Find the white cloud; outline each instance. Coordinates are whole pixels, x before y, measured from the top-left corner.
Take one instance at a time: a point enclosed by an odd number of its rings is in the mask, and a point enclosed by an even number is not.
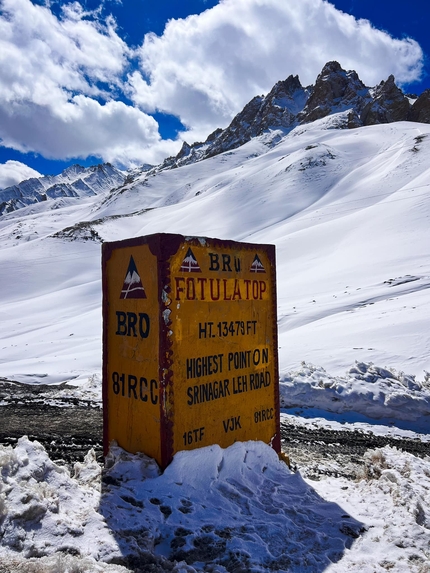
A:
[[[0,106],[0,132],[5,146],[14,148],[24,152],[35,150],[45,157],[58,158],[86,157],[92,155],[122,166],[131,166],[142,162],[157,163],[170,154],[177,152],[180,144],[168,140],[162,141],[158,131],[158,125],[154,119],[135,108],[118,101],[110,101],[102,105],[97,101],[84,95],[76,95],[69,101],[58,102],[55,111],[49,107],[29,102],[20,105],[20,114],[10,113],[9,108]]]
[[[398,40],[374,28],[367,20],[358,20],[338,10],[331,4],[323,0],[223,0],[214,8],[182,20],[170,20],[161,38],[149,33],[140,49],[141,72],[130,74],[129,84],[133,99],[144,110],[150,112],[156,110],[177,114],[185,125],[197,131],[209,131],[218,126],[225,126],[238,111],[255,95],[268,92],[275,82],[298,73],[304,86],[313,83],[326,61],[337,60],[345,69],[355,69],[367,85],[374,86],[393,72],[398,82],[410,82],[420,77],[423,53],[415,41],[408,39]]]
[[[159,162],[168,154],[178,150],[180,144],[161,140],[157,123],[154,119],[135,107],[113,99],[115,92],[121,93],[123,75],[132,56],[131,50],[116,33],[114,20],[108,19],[105,23],[89,18],[77,2],[64,6],[62,18],[58,18],[46,7],[32,4],[31,0],[0,0],[0,117],[0,140],[2,145],[22,151],[34,151],[51,158],[85,157],[89,155],[100,156],[103,160],[126,165],[144,162]]]
[[[8,187],[30,178],[35,177],[39,177],[42,175],[40,173],[26,165],[18,161],[10,160],[5,163],[0,165],[0,190]]]

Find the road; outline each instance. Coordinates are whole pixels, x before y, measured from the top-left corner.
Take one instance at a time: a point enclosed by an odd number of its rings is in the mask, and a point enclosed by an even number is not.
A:
[[[81,460],[91,447],[102,462],[102,410],[99,403],[70,398],[56,398],[57,386],[46,386],[18,385],[0,379],[0,445],[14,445],[22,434],[38,441],[44,446],[54,461],[63,461],[70,465]],[[367,450],[390,445],[418,456],[430,455],[430,442],[422,442],[418,440],[379,436],[361,431],[334,430],[319,428],[310,428],[295,424],[289,419],[281,424],[281,439],[283,451],[289,456],[292,470],[306,471],[307,478],[318,479],[323,475],[342,475],[354,480],[365,465],[364,455]]]

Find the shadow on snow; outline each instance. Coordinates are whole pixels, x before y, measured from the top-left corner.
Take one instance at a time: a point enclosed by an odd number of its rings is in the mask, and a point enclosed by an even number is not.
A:
[[[154,460],[140,454],[133,456],[114,446],[107,458],[103,479],[103,493],[99,510],[103,514],[119,545],[122,555],[116,562],[137,570],[159,572],[179,569],[175,562],[186,562],[189,568],[181,570],[214,572],[277,571],[323,572],[331,563],[338,561],[365,529],[362,524],[351,517],[338,505],[322,499],[302,478],[299,473],[292,473],[271,448],[260,442],[238,443],[226,449],[214,446],[177,454],[169,467],[161,474]]]

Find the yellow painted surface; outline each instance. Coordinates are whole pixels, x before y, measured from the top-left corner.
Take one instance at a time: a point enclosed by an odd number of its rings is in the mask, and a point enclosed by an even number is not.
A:
[[[171,282],[170,303],[171,337],[174,360],[173,365],[173,451],[196,448],[216,443],[224,448],[236,441],[259,439],[268,443],[276,433],[275,377],[273,295],[274,270],[264,250],[253,249],[216,247],[184,242],[170,260]]]
[[[108,278],[107,298],[108,302],[108,323],[104,327],[108,329],[107,348],[108,357],[107,368],[108,439],[117,441],[120,446],[131,453],[143,452],[160,462],[160,408],[158,363],[159,355],[159,345],[157,259],[150,251],[147,244],[114,250],[107,263],[106,274]]]

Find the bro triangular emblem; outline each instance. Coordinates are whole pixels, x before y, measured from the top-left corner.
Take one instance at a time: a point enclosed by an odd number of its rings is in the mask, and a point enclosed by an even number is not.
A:
[[[189,248],[180,268],[180,271],[185,272],[201,272],[201,269],[191,249],[192,248]]]
[[[132,256],[130,256],[130,260],[127,271],[123,286],[121,292],[120,299],[143,299],[147,298],[143,285],[134,260]]]
[[[250,269],[250,272],[259,273],[264,273],[266,272],[264,267],[259,257],[258,258],[258,254],[256,254]]]

